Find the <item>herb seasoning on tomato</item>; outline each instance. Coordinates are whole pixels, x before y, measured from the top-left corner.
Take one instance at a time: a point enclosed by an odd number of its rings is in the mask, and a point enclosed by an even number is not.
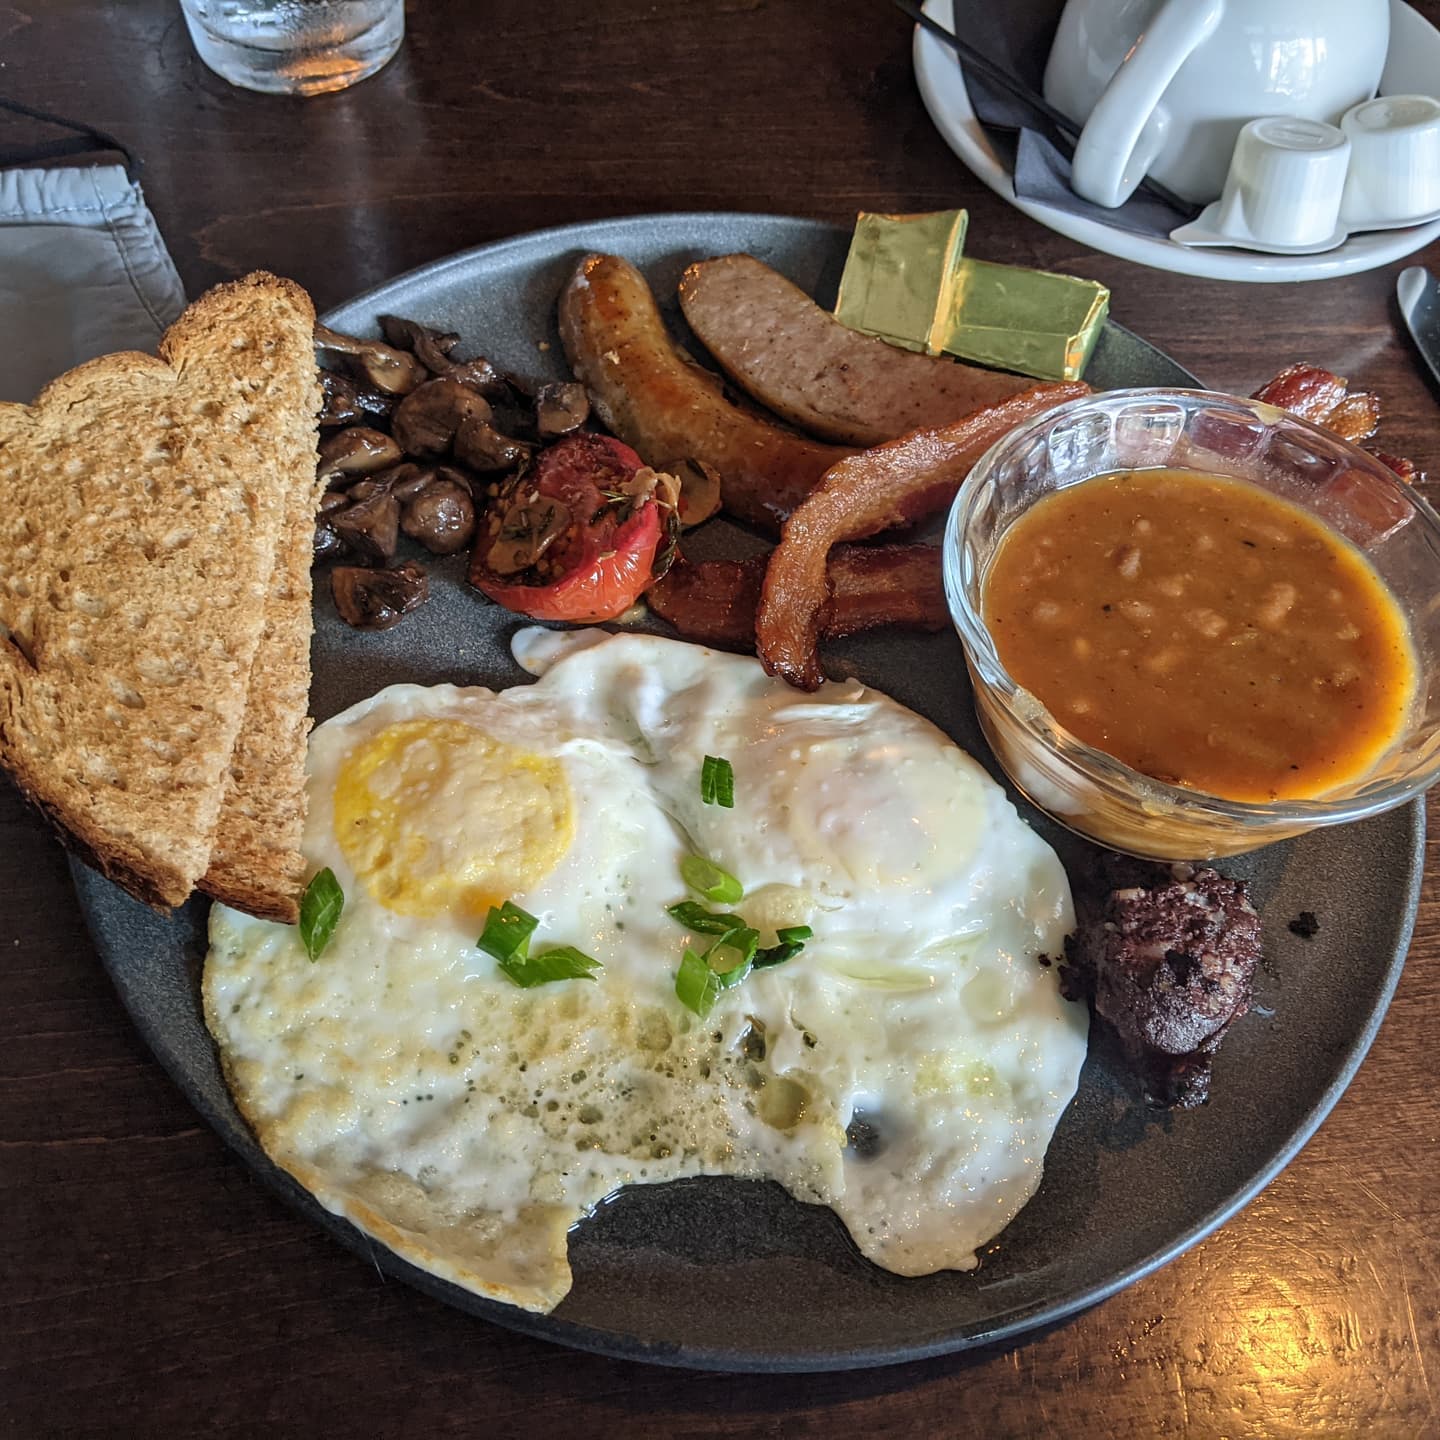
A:
[[[509,480],[489,504],[476,540],[469,572],[469,582],[503,607],[543,620],[593,622],[614,619],[624,612],[669,565],[678,531],[675,480],[646,467],[634,451],[614,438],[579,433],[538,452],[531,465]]]

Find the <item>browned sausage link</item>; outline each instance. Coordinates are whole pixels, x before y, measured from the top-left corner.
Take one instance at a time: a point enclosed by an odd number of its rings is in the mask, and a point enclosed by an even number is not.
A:
[[[724,510],[737,518],[773,533],[834,464],[854,452],[804,439],[726,401],[715,378],[689,361],[671,340],[646,280],[632,264],[618,257],[592,254],[583,260],[561,294],[559,308],[560,333],[572,370],[589,392],[594,409],[607,428],[653,465],[681,455],[718,470]]]
[[[831,638],[889,625],[932,631],[947,627],[949,615],[943,592],[939,549],[926,545],[838,546],[831,554],[828,570],[833,594],[822,629]],[[684,638],[726,649],[754,651],[755,617],[768,558],[762,556],[743,561],[708,561],[692,565],[682,561],[645,593],[651,610],[674,626]]]
[[[1030,379],[967,365],[952,359],[909,351],[844,326],[793,283],[752,256],[740,253],[692,264],[682,276],[679,293],[683,312],[694,333],[738,385],[790,423],[828,440],[869,446],[891,440],[917,429],[941,425],[1030,387]]]

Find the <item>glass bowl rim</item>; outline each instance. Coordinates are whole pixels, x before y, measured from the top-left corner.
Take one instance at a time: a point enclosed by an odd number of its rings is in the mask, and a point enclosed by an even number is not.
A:
[[[1360,781],[1354,788],[1329,797],[1261,802],[1240,801],[1159,780],[1082,741],[1060,723],[1034,693],[1019,685],[1004,667],[979,610],[978,595],[973,602],[960,569],[969,523],[977,498],[996,464],[1011,448],[1061,420],[1095,406],[1111,406],[1114,402],[1162,400],[1217,403],[1262,419],[1272,426],[1279,422],[1316,435],[1354,460],[1358,467],[1388,482],[1440,544],[1440,516],[1417,490],[1368,451],[1325,428],[1268,402],[1204,389],[1176,387],[1135,387],[1106,390],[1077,398],[1024,421],[995,442],[972,467],[950,507],[942,544],[942,567],[948,607],[973,673],[984,688],[1003,700],[1007,713],[1030,737],[1114,799],[1133,806],[1140,795],[1152,800],[1156,807],[1268,826],[1284,823],[1311,825],[1346,822],[1388,810],[1424,792],[1440,775],[1440,727],[1426,737],[1420,758],[1401,776],[1378,783]],[[1023,695],[1032,714],[1024,713],[1015,703]]]

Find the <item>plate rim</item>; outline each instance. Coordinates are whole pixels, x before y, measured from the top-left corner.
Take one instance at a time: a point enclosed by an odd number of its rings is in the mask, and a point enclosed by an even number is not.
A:
[[[808,1373],[866,1369],[915,1362],[1001,1343],[1063,1321],[1125,1289],[1184,1253],[1238,1213],[1288,1165],[1314,1134],[1354,1078],[1382,1024],[1404,967],[1417,917],[1424,866],[1426,819],[1423,797],[1396,811],[1397,822],[1404,816],[1407,865],[1396,886],[1402,909],[1400,928],[1367,1022],[1350,1040],[1331,1079],[1285,1141],[1241,1188],[1146,1256],[1061,1301],[1030,1303],[996,1325],[975,1333],[843,1349],[757,1354],[716,1346],[662,1342],[605,1331],[555,1314],[540,1315],[485,1299],[418,1268],[324,1206],[265,1154],[242,1119],[237,1133],[194,1084],[168,1042],[163,1015],[133,1003],[121,944],[100,926],[98,907],[90,897],[114,888],[73,856],[69,862],[79,905],[97,951],[126,1012],[155,1059],[214,1133],[271,1192],[376,1267],[465,1315],[554,1344],[623,1360],[726,1373]],[[588,250],[603,231],[668,226],[703,234],[702,227],[741,220],[836,237],[845,227],[810,217],[714,210],[638,214],[567,223],[471,247],[406,270],[327,310],[322,319],[374,300],[403,285],[510,252],[543,249],[555,252],[568,241]],[[1118,330],[1174,366],[1179,364],[1142,338],[1109,321]]]
[[[958,64],[943,42],[916,25],[912,48],[912,65],[926,113],[948,147],[975,176],[1005,202],[1055,233],[1113,256],[1159,270],[1191,277],[1246,283],[1306,282],[1363,273],[1406,257],[1440,236],[1440,218],[1399,229],[1373,231],[1348,239],[1335,250],[1309,256],[1266,255],[1220,249],[1193,249],[1169,240],[1135,234],[1016,195],[1010,171],[1001,163],[975,114]],[[954,0],[925,0],[925,14],[954,30]],[[1428,21],[1401,0],[1391,0],[1392,9],[1411,11],[1429,29]]]

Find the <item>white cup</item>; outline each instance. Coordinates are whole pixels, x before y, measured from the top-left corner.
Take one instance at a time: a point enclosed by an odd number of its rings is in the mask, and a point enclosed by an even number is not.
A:
[[[1389,0],[1080,0],[1067,0],[1044,75],[1045,98],[1083,127],[1074,158],[1071,183],[1078,195],[1109,208],[1124,202],[1147,173],[1192,203],[1208,203],[1220,195],[1240,129],[1254,117],[1287,115],[1336,123],[1348,109],[1374,95],[1385,61],[1389,38]]]
[[[1237,139],[1219,208],[1218,227],[1224,234],[1278,246],[1304,247],[1331,240],[1336,234],[1352,144],[1341,129],[1322,122],[1284,117],[1267,117],[1246,123]]]
[[[1440,101],[1424,95],[1386,96],[1357,105],[1346,113],[1341,123],[1351,145],[1351,162],[1341,208],[1342,218],[1351,229],[1402,224],[1440,211]]]

